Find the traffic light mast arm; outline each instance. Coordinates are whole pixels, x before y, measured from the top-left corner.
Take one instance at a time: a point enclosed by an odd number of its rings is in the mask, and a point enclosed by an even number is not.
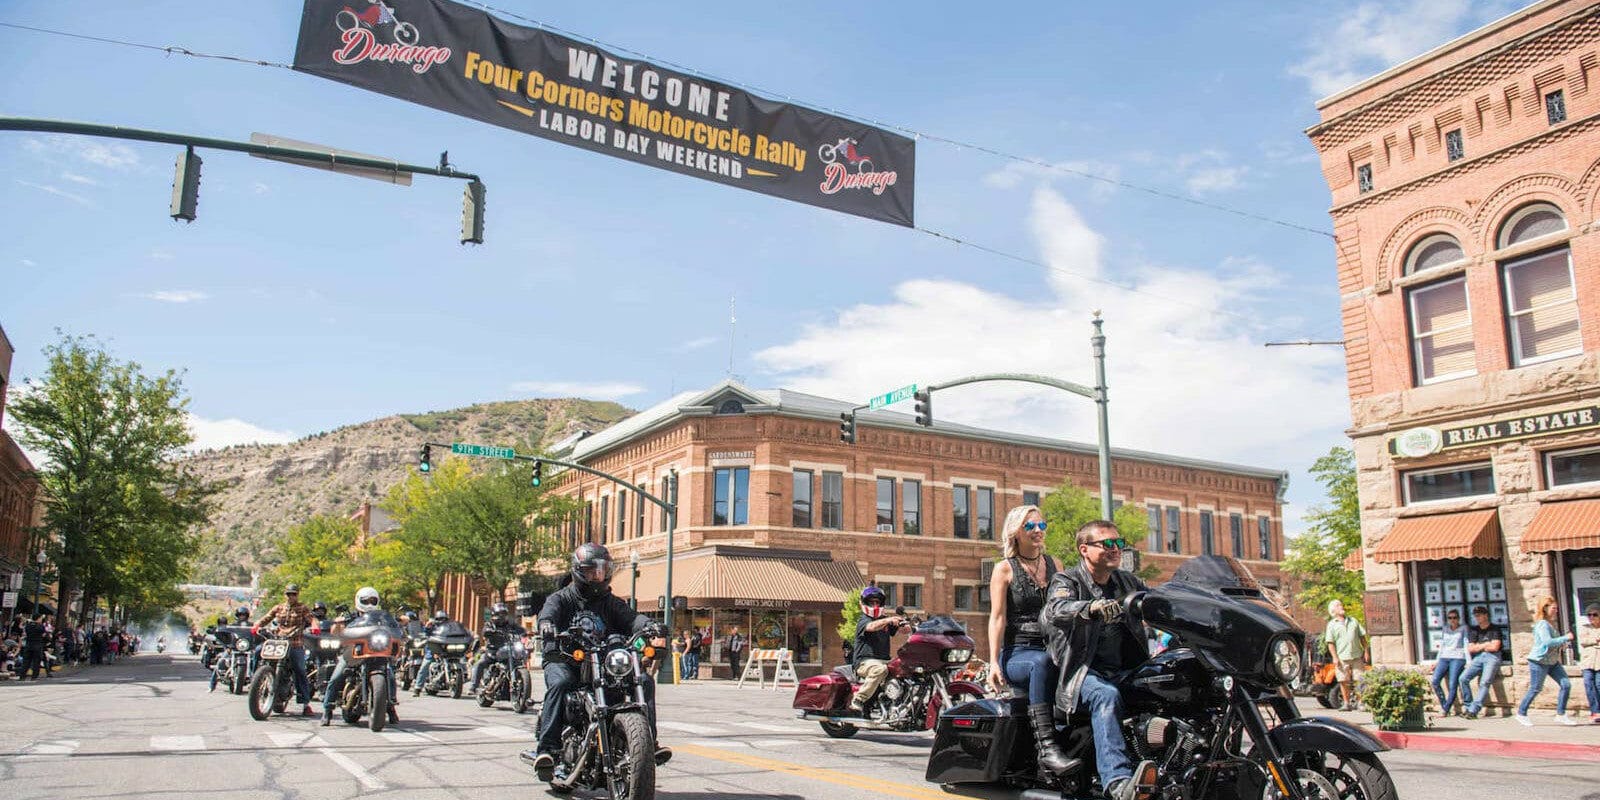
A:
[[[982,382],[999,381],[1016,381],[1033,383],[1061,389],[1091,399],[1098,399],[1099,395],[1095,388],[1040,375],[1020,373],[991,373],[960,378],[942,383],[926,385],[926,391],[931,391]]]
[[[579,464],[546,457],[517,454],[513,458],[517,460],[550,464],[586,473],[608,480],[634,492],[665,510],[674,511],[674,504],[651,493],[640,485],[634,484],[614,475]],[[442,448],[446,452],[451,452],[451,445],[442,443],[428,442],[424,445]]]

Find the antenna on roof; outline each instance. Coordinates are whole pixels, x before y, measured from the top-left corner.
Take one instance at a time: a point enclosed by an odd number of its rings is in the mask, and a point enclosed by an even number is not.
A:
[[[736,333],[736,325],[737,321],[735,311],[736,297],[730,296],[730,323],[729,358],[727,374],[731,378],[734,373],[734,364]]]

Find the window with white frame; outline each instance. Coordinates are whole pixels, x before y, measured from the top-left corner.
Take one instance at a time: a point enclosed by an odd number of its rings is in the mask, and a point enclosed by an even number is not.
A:
[[[1562,486],[1600,482],[1600,446],[1580,449],[1545,453],[1546,485],[1551,488]]]
[[[1229,517],[1231,542],[1234,558],[1245,558],[1245,550],[1243,532],[1243,516],[1239,513],[1230,513]]]
[[[920,535],[921,503],[921,481],[906,479],[901,481],[901,523],[902,533],[909,535]]]
[[[994,540],[994,535],[993,519],[994,515],[994,489],[987,487],[978,487],[976,494],[976,515],[977,538],[984,540]]]
[[[799,528],[812,528],[812,519],[813,471],[796,469],[793,473],[792,480],[792,526]]]
[[[1447,132],[1445,138],[1447,154],[1447,160],[1453,162],[1465,158],[1463,133],[1461,129],[1454,129]]]
[[[1202,510],[1199,512],[1200,526],[1201,552],[1204,556],[1214,554],[1214,512],[1210,510]]]
[[[1272,556],[1271,529],[1270,517],[1262,515],[1257,518],[1259,553],[1260,560],[1270,560]]]
[[[821,527],[827,529],[843,529],[844,525],[843,514],[844,494],[843,485],[843,472],[822,472]]]
[[[1492,494],[1495,490],[1492,465],[1488,462],[1484,462],[1405,472],[1402,477],[1404,503],[1408,505]]]
[[[893,532],[895,528],[894,509],[895,479],[891,477],[879,477],[876,481],[876,531],[886,533]]]
[[[970,487],[958,484],[952,486],[953,535],[958,538],[970,538]]]
[[[1578,305],[1574,288],[1570,249],[1563,247],[1506,263],[1503,268],[1504,293],[1511,350],[1511,364],[1517,366],[1538,363],[1581,353],[1582,347]]]
[[[1148,533],[1147,544],[1150,552],[1158,553],[1163,551],[1164,538],[1162,526],[1163,519],[1162,508],[1158,505],[1147,505],[1148,522]]]
[[[749,480],[750,470],[747,466],[735,468],[715,468],[714,473],[714,485],[712,525],[748,525],[749,495]]]
[[[1445,280],[1410,289],[1407,293],[1410,316],[1412,347],[1416,384],[1421,385],[1470,376],[1476,373],[1475,350],[1471,327],[1471,319],[1465,276]]]

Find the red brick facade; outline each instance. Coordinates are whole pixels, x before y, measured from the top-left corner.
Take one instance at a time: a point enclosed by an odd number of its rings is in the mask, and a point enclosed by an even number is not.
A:
[[[37,523],[39,488],[37,481],[27,475],[34,469],[25,455],[6,431],[0,429],[0,578],[29,569],[32,563],[30,528]],[[6,396],[10,387],[10,369],[14,351],[4,332],[0,328],[0,422],[3,418]]]

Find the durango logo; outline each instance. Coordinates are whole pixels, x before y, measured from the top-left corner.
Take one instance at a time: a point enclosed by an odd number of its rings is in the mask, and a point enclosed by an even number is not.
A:
[[[819,190],[824,194],[833,195],[845,190],[869,190],[875,195],[882,195],[887,188],[896,184],[898,177],[897,172],[892,170],[876,171],[871,158],[857,150],[858,140],[846,137],[835,143],[820,145],[818,153],[825,165],[823,177]]]
[[[353,65],[367,61],[409,64],[415,74],[424,74],[433,66],[448,62],[452,54],[451,48],[419,45],[420,36],[415,26],[396,17],[393,8],[381,0],[366,0],[365,4],[347,5],[335,15],[335,24],[341,31],[341,45],[332,55],[333,60],[342,65]],[[384,31],[389,42],[379,42],[379,30]]]

